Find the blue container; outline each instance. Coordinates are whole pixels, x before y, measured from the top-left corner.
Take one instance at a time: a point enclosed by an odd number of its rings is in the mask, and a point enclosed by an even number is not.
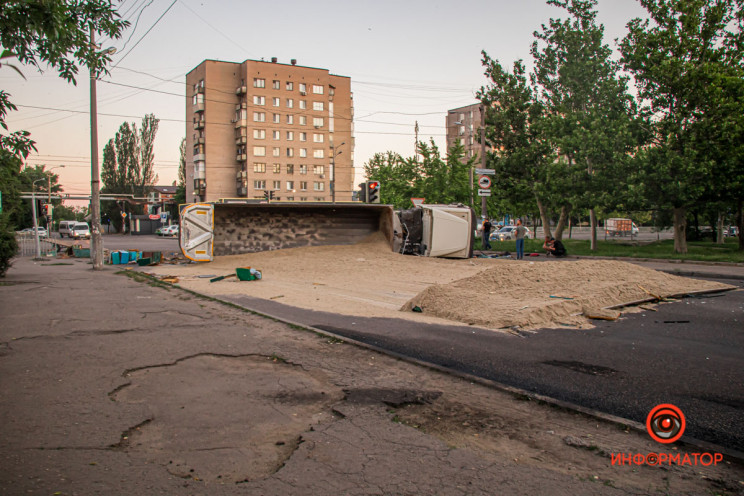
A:
[[[127,264],[129,261],[129,252],[123,250],[119,252],[120,254],[120,263],[123,264]]]
[[[119,252],[115,251],[111,252],[111,264],[116,265],[120,264],[120,256]]]

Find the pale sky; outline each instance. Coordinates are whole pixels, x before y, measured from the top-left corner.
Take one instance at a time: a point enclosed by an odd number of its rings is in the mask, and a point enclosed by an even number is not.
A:
[[[160,185],[170,185],[177,179],[178,147],[186,129],[185,74],[206,59],[236,62],[276,58],[282,64],[296,58],[299,65],[329,69],[331,73],[351,77],[355,106],[355,166],[359,180],[364,163],[375,153],[391,150],[409,158],[414,152],[414,125],[418,120],[420,140],[434,139],[444,155],[446,151],[445,122],[447,110],[475,103],[475,92],[486,82],[480,60],[482,49],[507,67],[520,58],[531,68],[529,49],[535,31],[552,17],[566,17],[564,11],[539,0],[396,0],[237,1],[219,0],[115,0],[118,12],[132,23],[119,41],[100,40],[103,48],[116,47],[109,75],[97,82],[99,153],[124,121],[140,123],[144,114],[153,113],[161,120],[155,144],[155,163]],[[27,81],[8,68],[0,69],[0,86],[10,94],[19,111],[10,113],[7,120],[11,130],[28,129],[37,143],[38,152],[29,157],[28,164],[46,164],[47,168],[65,164],[65,168],[53,169],[68,194],[90,193],[90,147],[89,82],[87,70],[82,68],[77,87],[67,83],[50,70],[41,74],[29,67],[21,67]],[[628,20],[646,15],[636,0],[599,0],[599,21],[605,25],[606,41],[614,49],[615,39],[624,37]]]

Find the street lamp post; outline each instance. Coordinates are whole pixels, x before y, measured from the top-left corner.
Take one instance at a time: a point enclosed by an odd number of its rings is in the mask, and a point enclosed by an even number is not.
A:
[[[335,147],[331,144],[331,176],[330,185],[332,197],[332,203],[336,202],[335,195],[336,197],[335,178],[335,158],[342,153],[343,150],[339,150],[337,154],[335,151]],[[344,142],[337,146],[340,147],[346,143]]]
[[[51,170],[58,168],[64,168],[66,165],[60,165],[52,167],[46,171],[47,175],[48,189],[48,200],[47,204],[51,205]],[[47,221],[47,230],[49,235],[51,236],[53,222],[52,221],[53,214],[49,214]]]
[[[41,259],[40,246],[38,227],[38,219],[36,206],[35,185],[38,182],[45,180],[45,177],[37,180],[33,181],[32,186],[32,208],[33,224],[35,244],[35,259]]]

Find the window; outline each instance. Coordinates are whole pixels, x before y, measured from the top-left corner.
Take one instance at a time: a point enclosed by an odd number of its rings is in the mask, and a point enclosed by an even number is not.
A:
[[[293,131],[287,131],[286,134],[286,138],[288,141],[292,141],[294,139],[294,135]]]
[[[307,182],[305,181],[301,181],[300,184],[300,190],[302,191],[306,191],[307,189]]]
[[[272,83],[272,89],[277,90],[281,89],[280,88],[280,81],[278,80],[273,80]]]
[[[299,139],[302,143],[303,142],[307,141],[307,133],[305,132],[300,132],[299,135]]]
[[[314,149],[313,152],[313,157],[316,158],[324,158],[324,149]]]
[[[293,191],[294,189],[294,181],[287,181],[286,183],[286,187],[287,191]]]
[[[272,133],[273,139],[275,140],[279,140],[281,135],[279,130],[274,130]]]
[[[266,181],[264,180],[254,180],[254,189],[261,190],[265,189],[266,187]]]
[[[254,163],[253,165],[253,169],[255,173],[265,173],[266,169],[266,164],[264,163]]]
[[[313,85],[312,89],[314,94],[323,94],[324,92],[324,87],[321,85]]]
[[[293,124],[294,122],[294,116],[292,115],[287,115],[287,124]]]
[[[202,93],[198,93],[193,96],[193,103],[194,105],[199,104],[203,104],[204,102],[204,94]]]
[[[299,174],[304,175],[302,174],[307,174],[307,165],[300,165],[299,168]]]
[[[324,141],[324,135],[322,134],[314,133],[313,136],[313,142],[318,143],[323,143]]]
[[[465,134],[465,127],[464,125],[460,125],[458,129],[458,134],[461,136]]]
[[[307,157],[307,149],[305,148],[300,148],[300,157]]]
[[[274,163],[273,166],[273,173],[277,174],[281,172],[281,165],[278,163]]]
[[[324,191],[324,183],[322,182],[314,182],[314,191]]]
[[[256,122],[265,122],[265,113],[263,112],[253,112],[253,121]]]
[[[287,174],[294,174],[294,165],[292,164],[287,164]]]
[[[287,83],[286,81],[286,90],[288,91],[292,91],[293,89],[293,82],[288,81]]]
[[[288,201],[294,201],[295,197],[294,199],[294,196],[287,196],[286,199]]]
[[[317,117],[313,118],[313,126],[317,128],[323,127],[324,123],[324,119],[320,117]]]
[[[253,101],[254,105],[265,105],[265,97],[263,96],[253,96]]]
[[[302,93],[306,93],[307,89],[307,88],[305,83],[300,83],[299,86],[299,91]]]
[[[293,99],[287,99],[287,108],[293,108],[294,104],[294,103]]]
[[[259,78],[254,78],[253,82],[253,86],[256,88],[265,88],[265,79]]]
[[[292,148],[286,148],[286,156],[289,157],[294,157],[294,149]]]
[[[272,99],[272,103],[273,107],[279,107],[280,105],[280,98],[278,97],[273,97]]]
[[[253,149],[253,155],[256,156],[261,156],[261,157],[266,155],[266,147],[264,146],[254,146]]]
[[[305,125],[307,124],[307,120],[306,116],[299,116],[299,124],[304,126]]]
[[[463,122],[465,118],[465,114],[464,113],[460,113],[459,116],[459,122]]]
[[[253,132],[253,138],[256,139],[265,139],[265,135],[266,133],[264,129],[254,129]]]
[[[321,175],[322,175],[325,173],[323,165],[316,165],[314,167],[313,166],[314,174]]]
[[[300,197],[300,200],[299,201],[303,202],[307,201],[307,197]]]
[[[280,122],[280,114],[273,113],[273,122],[279,124]]]
[[[305,110],[303,109],[307,109],[307,101],[305,100],[300,100],[299,103],[299,108]]]
[[[277,190],[281,189],[281,181],[278,180],[274,180],[273,182],[273,186],[272,188],[273,190]]]
[[[272,152],[272,156],[277,157],[281,156],[280,155],[280,148],[278,147],[273,147]]]
[[[324,103],[322,102],[313,102],[313,110],[316,111],[323,111],[324,109]]]

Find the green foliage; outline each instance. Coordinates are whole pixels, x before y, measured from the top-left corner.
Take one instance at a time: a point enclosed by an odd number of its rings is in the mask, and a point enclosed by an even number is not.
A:
[[[11,265],[11,260],[17,252],[18,248],[14,231],[8,221],[9,216],[3,212],[0,216],[0,277],[5,277],[7,271]]]
[[[673,208],[678,211],[675,224],[675,251],[686,253],[684,214],[687,208],[699,201],[706,193],[720,187],[720,177],[738,170],[734,184],[741,182],[741,141],[743,121],[741,63],[744,53],[743,15],[741,0],[641,0],[641,4],[649,13],[651,19],[634,19],[628,25],[630,31],[620,44],[623,65],[634,77],[653,144],[644,153],[642,180],[644,196],[660,208]],[[711,149],[711,142],[722,146],[722,154]]]
[[[475,166],[475,157],[463,163],[464,150],[461,144],[453,148],[446,160],[441,157],[439,150],[433,141],[429,144],[423,142],[419,144],[420,161],[413,157],[405,159],[395,152],[376,153],[364,166],[367,179],[381,181],[381,203],[390,204],[397,208],[412,208],[411,198],[424,197],[427,203],[467,203],[470,194],[469,177],[470,168]]]
[[[48,64],[65,80],[74,84],[79,65],[87,66],[97,74],[103,73],[110,59],[109,55],[89,42],[90,29],[113,39],[120,38],[123,29],[130,24],[120,19],[109,0],[46,0],[42,1],[4,0],[0,9],[0,45],[3,49],[0,58],[16,57],[21,63],[42,70],[43,65]],[[0,132],[0,148],[25,158],[35,147],[27,131],[17,131],[6,135]],[[4,131],[8,130],[5,120],[8,111],[17,110],[4,91],[0,91],[0,126]],[[22,76],[21,71],[13,65],[5,63],[3,65],[14,70]]]

